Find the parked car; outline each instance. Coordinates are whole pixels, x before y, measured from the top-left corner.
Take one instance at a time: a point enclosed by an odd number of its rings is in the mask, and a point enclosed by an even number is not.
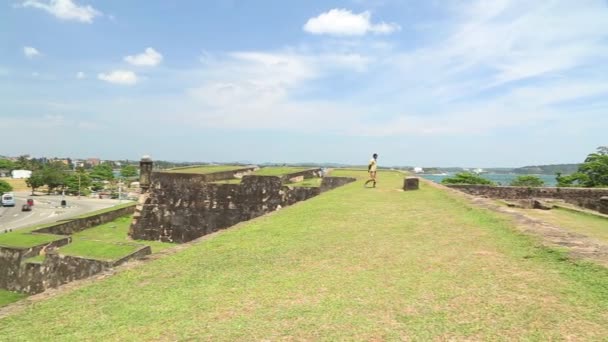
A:
[[[6,207],[10,206],[14,207],[16,204],[14,196],[12,193],[6,193],[4,194],[3,194],[0,201],[1,201],[1,205]]]
[[[27,204],[23,204],[22,207],[22,209],[20,210],[25,211],[30,211],[32,210],[31,206]]]

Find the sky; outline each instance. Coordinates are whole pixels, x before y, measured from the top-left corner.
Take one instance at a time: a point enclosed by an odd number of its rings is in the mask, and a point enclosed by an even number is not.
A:
[[[289,1],[269,0],[168,1],[154,0],[6,0],[0,6],[0,155],[20,155],[115,159],[137,159],[146,154],[160,160],[226,162],[326,162],[366,164],[372,153],[379,153],[379,165],[498,167],[580,162],[599,146],[608,145],[608,0],[485,0],[400,0]]]

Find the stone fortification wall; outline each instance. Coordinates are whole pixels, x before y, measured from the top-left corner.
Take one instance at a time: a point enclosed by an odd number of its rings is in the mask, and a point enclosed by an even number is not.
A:
[[[448,185],[448,187],[459,190],[472,195],[497,199],[509,199],[513,200],[518,199],[541,198],[554,199],[560,199],[572,204],[586,208],[602,212],[603,208],[600,199],[605,196],[608,196],[608,189],[604,188],[564,188],[542,187],[537,188],[531,187],[492,186],[476,185]]]
[[[347,184],[356,181],[356,178],[346,177],[324,177],[322,180],[321,186],[320,187],[320,191],[323,192],[328,191]]]
[[[19,284],[20,266],[25,259],[36,256],[44,249],[49,249],[59,247],[67,244],[72,240],[68,237],[64,237],[48,243],[32,247],[21,247],[0,246],[0,288],[7,289],[15,288],[15,284]]]
[[[53,251],[47,254],[43,262],[25,262],[19,264],[19,272],[5,288],[8,290],[34,294],[42,292],[49,288],[53,288],[72,281],[87,278],[108,269],[119,265],[129,260],[141,258],[151,253],[150,247],[141,245],[135,252],[118,260],[109,261],[90,259],[82,257],[62,255]]]
[[[284,177],[268,176],[244,176],[240,184],[219,184],[206,182],[204,178],[189,174],[165,173],[153,173],[149,192],[141,196],[130,230],[130,236],[136,239],[166,241],[183,243],[256,217],[303,200],[319,195],[322,191],[331,189],[355,180],[351,179],[342,180],[337,177],[330,177],[321,188],[291,187],[283,185]]]
[[[33,231],[36,233],[43,233],[63,235],[70,235],[80,231],[112,221],[123,216],[132,214],[135,210],[136,202],[131,205],[123,208],[81,218],[65,220],[51,226],[46,227]]]
[[[318,178],[323,176],[323,173],[321,168],[314,168],[287,174],[282,176],[282,180],[285,182],[295,180],[299,178],[303,179]]]

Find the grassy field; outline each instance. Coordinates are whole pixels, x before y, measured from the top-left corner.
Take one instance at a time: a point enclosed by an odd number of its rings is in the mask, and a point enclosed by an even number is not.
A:
[[[529,210],[521,209],[523,213],[530,216],[558,226],[571,231],[583,234],[596,239],[606,242],[608,242],[608,219],[588,214],[573,211],[565,209],[539,210]]]
[[[608,336],[608,270],[591,264],[569,261],[561,252],[543,247],[531,238],[515,232],[512,223],[498,214],[474,207],[455,195],[421,184],[421,191],[401,192],[403,174],[380,172],[377,189],[364,189],[361,180],[269,215],[247,222],[178,253],[36,304],[25,311],[0,320],[2,335],[14,340],[206,340],[220,341],[283,340],[526,340],[602,340]],[[338,171],[332,174],[366,177],[366,172]]]
[[[20,293],[8,291],[1,289],[0,290],[0,307],[4,306],[11,303],[15,302],[26,297],[26,295]],[[0,332],[0,340],[4,339],[1,330]]]
[[[18,231],[15,232],[0,234],[0,245],[14,247],[31,247],[47,243],[58,240],[64,238],[64,236],[55,235],[51,234],[38,234],[22,233]]]
[[[138,249],[137,245],[112,243],[94,240],[88,240],[80,239],[58,249],[58,254],[76,256],[93,259],[110,261],[117,260],[134,252]]]
[[[30,190],[27,185],[25,179],[19,179],[5,178],[1,178],[1,180],[3,180],[10,184],[13,188],[13,191],[26,191]]]
[[[254,175],[263,176],[279,176],[283,175],[297,172],[309,169],[309,168],[287,167],[265,167],[258,170],[253,173]]]
[[[170,247],[175,246],[175,244],[153,241],[133,240],[129,239],[128,234],[129,227],[132,220],[132,216],[124,216],[102,225],[85,230],[72,235],[73,243],[77,243],[82,240],[86,241],[91,240],[96,240],[111,243],[124,243],[133,242],[148,245],[152,248],[152,252],[155,253]]]
[[[246,166],[216,165],[202,165],[200,166],[196,166],[183,168],[179,168],[168,170],[165,172],[180,173],[193,173],[206,174],[210,173],[228,171],[240,169],[245,168]]]

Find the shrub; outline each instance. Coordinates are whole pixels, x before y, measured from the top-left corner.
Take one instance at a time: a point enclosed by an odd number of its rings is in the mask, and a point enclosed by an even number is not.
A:
[[[519,176],[511,182],[511,186],[535,187],[541,187],[545,185],[544,181],[538,177],[537,176],[529,175],[522,175],[524,176]]]
[[[478,175],[468,172],[463,172],[455,175],[456,176],[446,178],[442,180],[441,184],[459,184],[480,185],[496,185],[493,182]]]
[[[9,192],[13,190],[12,186],[7,182],[3,180],[0,180],[0,194],[2,194],[6,192]]]

